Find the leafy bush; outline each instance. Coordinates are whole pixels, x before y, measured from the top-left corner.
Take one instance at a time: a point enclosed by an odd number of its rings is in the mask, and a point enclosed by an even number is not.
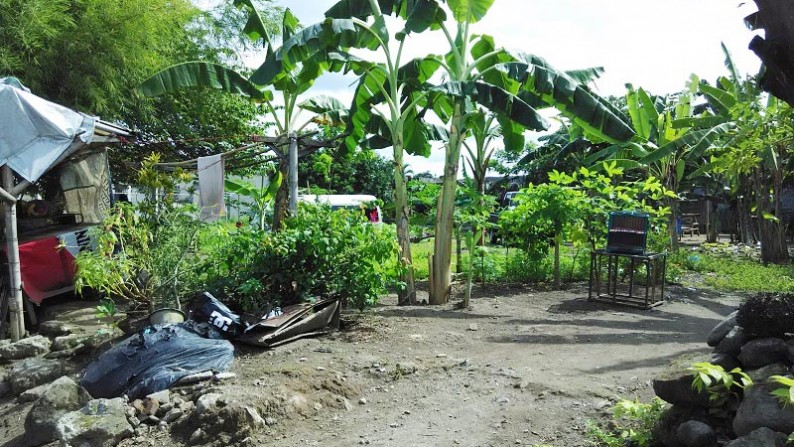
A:
[[[783,337],[787,334],[794,333],[794,294],[760,293],[745,301],[739,308],[737,316],[737,322],[748,335],[755,337]]]
[[[711,401],[715,401],[719,405],[723,405],[733,398],[738,396],[737,392],[752,384],[750,377],[739,368],[735,368],[730,371],[725,371],[722,366],[712,364],[708,362],[700,362],[692,365],[689,370],[693,372],[694,376],[692,387],[699,392],[706,391]]]
[[[588,424],[588,436],[597,446],[614,447],[623,447],[627,446],[640,447],[648,447],[654,444],[653,430],[664,412],[664,402],[657,397],[650,403],[644,403],[637,401],[621,400],[613,408],[613,429],[606,430],[592,423]]]
[[[330,207],[300,204],[297,215],[287,219],[283,230],[275,233],[267,233],[248,228],[229,230],[225,242],[214,235],[208,237],[206,262],[210,270],[205,279],[211,292],[222,296],[245,311],[259,312],[275,304],[286,305],[313,300],[319,297],[338,297],[354,307],[362,310],[377,303],[379,295],[387,291],[387,287],[396,285],[397,272],[389,268],[389,260],[397,255],[398,248],[393,226],[368,224],[362,213],[349,210],[332,211]]]
[[[767,379],[771,382],[776,383],[782,387],[777,388],[771,392],[772,395],[778,398],[779,402],[782,407],[787,407],[790,405],[794,404],[794,379],[778,375],[772,375]]]
[[[144,162],[144,167],[139,173],[139,182],[151,192],[147,199],[138,204],[119,203],[112,208],[103,222],[91,230],[97,245],[95,250],[81,252],[76,259],[77,268],[75,286],[76,292],[81,293],[87,288],[99,291],[109,299],[129,301],[133,308],[142,307],[151,311],[158,307],[180,307],[181,298],[196,292],[197,283],[194,257],[197,249],[195,237],[201,225],[195,218],[196,207],[175,203],[173,194],[155,195],[154,190],[173,191],[176,183],[188,179],[180,172],[166,175],[152,168],[160,159],[154,154]]]

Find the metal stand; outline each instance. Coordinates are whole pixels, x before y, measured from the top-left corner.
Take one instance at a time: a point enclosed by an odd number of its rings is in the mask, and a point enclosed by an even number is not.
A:
[[[603,250],[594,250],[591,254],[590,278],[588,300],[646,308],[654,307],[663,303],[666,265],[666,253],[627,254],[610,252]],[[638,266],[644,267],[646,274],[637,276]],[[606,269],[606,277],[603,276]]]

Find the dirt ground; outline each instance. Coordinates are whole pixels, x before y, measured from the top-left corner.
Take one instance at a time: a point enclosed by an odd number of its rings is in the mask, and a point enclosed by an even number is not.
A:
[[[377,309],[361,314],[352,311],[344,314],[345,330],[326,337],[300,340],[267,352],[238,345],[232,372],[238,376],[219,385],[217,390],[257,407],[268,423],[266,429],[244,441],[244,445],[321,446],[469,446],[548,445],[568,447],[589,445],[584,436],[587,421],[604,420],[612,403],[619,398],[652,398],[651,379],[678,355],[709,351],[704,341],[709,330],[740,303],[741,296],[674,286],[667,288],[668,302],[649,311],[586,301],[587,284],[578,284],[566,291],[540,292],[525,286],[475,286],[471,309],[456,309],[457,299],[445,306],[396,307],[394,297],[387,297]],[[122,442],[122,446],[186,445],[189,433],[153,432]],[[9,435],[11,425],[23,423],[26,408],[4,398],[0,403],[0,424]]]

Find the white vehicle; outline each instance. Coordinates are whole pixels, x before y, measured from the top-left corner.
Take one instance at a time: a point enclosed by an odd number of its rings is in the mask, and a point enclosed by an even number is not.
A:
[[[364,209],[367,217],[371,223],[382,223],[382,213],[380,207],[376,205],[377,198],[372,195],[300,195],[298,201],[308,203],[315,203],[329,205],[333,209]]]
[[[505,207],[508,209],[513,209],[517,206],[517,202],[514,197],[518,194],[518,191],[509,191],[511,192],[506,192],[504,198],[503,202]]]

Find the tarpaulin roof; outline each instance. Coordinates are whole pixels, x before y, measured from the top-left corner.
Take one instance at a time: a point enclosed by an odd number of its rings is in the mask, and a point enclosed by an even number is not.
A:
[[[35,182],[46,172],[71,153],[97,140],[95,130],[103,123],[105,128],[111,126],[111,133],[119,135],[128,135],[126,130],[102,122],[96,118],[77,112],[34,95],[14,78],[0,78],[0,157],[0,166],[7,165],[27,181]]]

